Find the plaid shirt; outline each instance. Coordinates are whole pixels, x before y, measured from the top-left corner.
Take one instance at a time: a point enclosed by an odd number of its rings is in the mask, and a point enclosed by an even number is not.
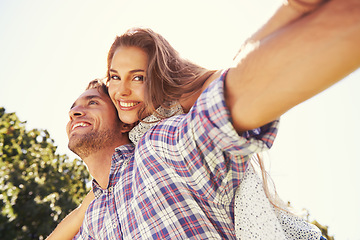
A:
[[[234,218],[233,213],[235,192],[242,178],[252,154],[266,150],[271,147],[277,132],[278,120],[260,128],[247,132],[240,136],[236,133],[231,123],[230,113],[225,105],[223,88],[226,71],[222,77],[212,83],[208,89],[204,91],[188,114],[174,117],[161,121],[144,135],[136,147],[128,145],[118,147],[113,156],[108,188],[104,191],[94,180],[93,187],[96,198],[89,206],[82,226],[77,236],[80,239],[224,239],[235,239]]]

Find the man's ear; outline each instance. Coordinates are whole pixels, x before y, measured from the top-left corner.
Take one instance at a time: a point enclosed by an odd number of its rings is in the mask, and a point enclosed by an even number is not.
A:
[[[122,131],[122,133],[126,133],[130,131],[131,129],[137,125],[137,123],[130,124],[122,123],[121,133]]]

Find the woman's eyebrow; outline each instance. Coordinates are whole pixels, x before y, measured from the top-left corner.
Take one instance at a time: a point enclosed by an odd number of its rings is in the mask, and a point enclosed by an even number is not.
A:
[[[129,73],[141,72],[145,72],[145,70],[141,69],[135,69],[128,72],[131,72]]]
[[[145,70],[141,69],[136,69],[128,71],[131,73],[140,72],[145,72]],[[109,72],[119,73],[117,71],[113,69],[109,69]]]

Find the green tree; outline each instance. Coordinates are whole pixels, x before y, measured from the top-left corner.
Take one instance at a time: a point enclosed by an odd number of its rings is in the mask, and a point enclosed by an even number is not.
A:
[[[0,239],[44,239],[68,213],[79,205],[82,199],[89,190],[86,186],[90,179],[89,173],[83,163],[77,159],[70,161],[66,155],[60,155],[55,153],[56,149],[54,142],[50,137],[48,131],[35,129],[30,130],[26,130],[25,126],[26,122],[21,122],[18,118],[15,113],[6,113],[4,108],[0,107],[0,207],[1,211],[0,218]]]

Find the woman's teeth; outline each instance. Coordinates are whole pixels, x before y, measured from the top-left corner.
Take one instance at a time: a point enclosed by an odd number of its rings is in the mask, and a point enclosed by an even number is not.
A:
[[[120,106],[123,107],[132,107],[137,105],[138,104],[140,103],[138,102],[120,102]]]

